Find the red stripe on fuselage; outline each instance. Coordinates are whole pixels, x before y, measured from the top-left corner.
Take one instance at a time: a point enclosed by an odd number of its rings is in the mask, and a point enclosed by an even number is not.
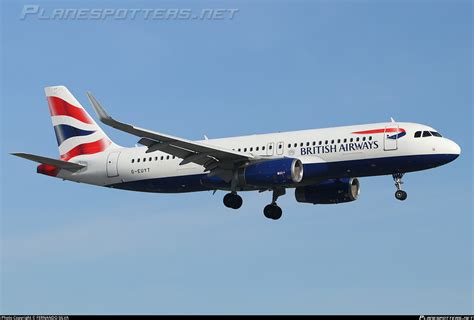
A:
[[[353,132],[351,133],[356,134],[372,134],[389,132],[390,133],[394,132],[396,133],[400,132],[404,132],[406,131],[402,128],[384,128],[382,129],[377,129],[361,131]]]
[[[93,121],[83,109],[70,104],[62,99],[58,97],[52,96],[48,96],[47,98],[50,112],[52,116],[69,116],[74,118],[82,122],[89,124],[93,124]]]
[[[75,147],[66,153],[62,155],[61,156],[61,160],[65,161],[69,161],[72,158],[81,155],[88,155],[98,153],[104,151],[111,143],[110,139],[105,138],[92,142],[82,144]]]

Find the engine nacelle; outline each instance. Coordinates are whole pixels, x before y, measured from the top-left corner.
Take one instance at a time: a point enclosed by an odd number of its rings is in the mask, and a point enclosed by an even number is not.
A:
[[[271,159],[253,163],[239,170],[239,183],[246,185],[266,187],[269,186],[286,185],[300,182],[303,177],[303,165],[301,160],[293,158],[283,158],[279,159]]]
[[[302,187],[297,187],[295,190],[295,197],[298,202],[318,204],[333,204],[346,202],[350,202],[356,200],[360,192],[360,185],[357,178],[343,178],[341,179],[332,179],[324,181],[318,184]]]

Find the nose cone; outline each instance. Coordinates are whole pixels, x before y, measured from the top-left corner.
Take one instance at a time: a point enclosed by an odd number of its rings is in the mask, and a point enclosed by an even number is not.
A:
[[[445,155],[444,154],[445,159],[445,163],[448,163],[455,160],[457,158],[458,158],[461,152],[461,149],[459,145],[453,141],[447,139],[444,151]]]
[[[448,147],[450,152],[448,153],[459,156],[461,152],[461,149],[459,145],[453,141],[451,140],[449,140],[449,147]]]

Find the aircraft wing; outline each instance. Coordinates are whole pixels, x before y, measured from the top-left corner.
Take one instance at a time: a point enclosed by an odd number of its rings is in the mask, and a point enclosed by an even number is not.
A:
[[[183,159],[180,166],[192,162],[204,166],[206,170],[211,171],[218,168],[226,170],[232,169],[235,164],[257,159],[260,159],[250,154],[238,152],[224,148],[208,145],[204,143],[192,141],[185,139],[153,131],[141,128],[115,120],[110,116],[90,92],[87,95],[98,116],[103,123],[117,129],[131,134],[140,137],[139,143],[148,147],[147,153],[157,151],[161,151]]]

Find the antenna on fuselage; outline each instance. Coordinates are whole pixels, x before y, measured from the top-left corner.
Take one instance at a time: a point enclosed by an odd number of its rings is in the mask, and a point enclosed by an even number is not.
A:
[[[394,117],[390,117],[391,122],[393,123],[397,122],[392,118]]]

